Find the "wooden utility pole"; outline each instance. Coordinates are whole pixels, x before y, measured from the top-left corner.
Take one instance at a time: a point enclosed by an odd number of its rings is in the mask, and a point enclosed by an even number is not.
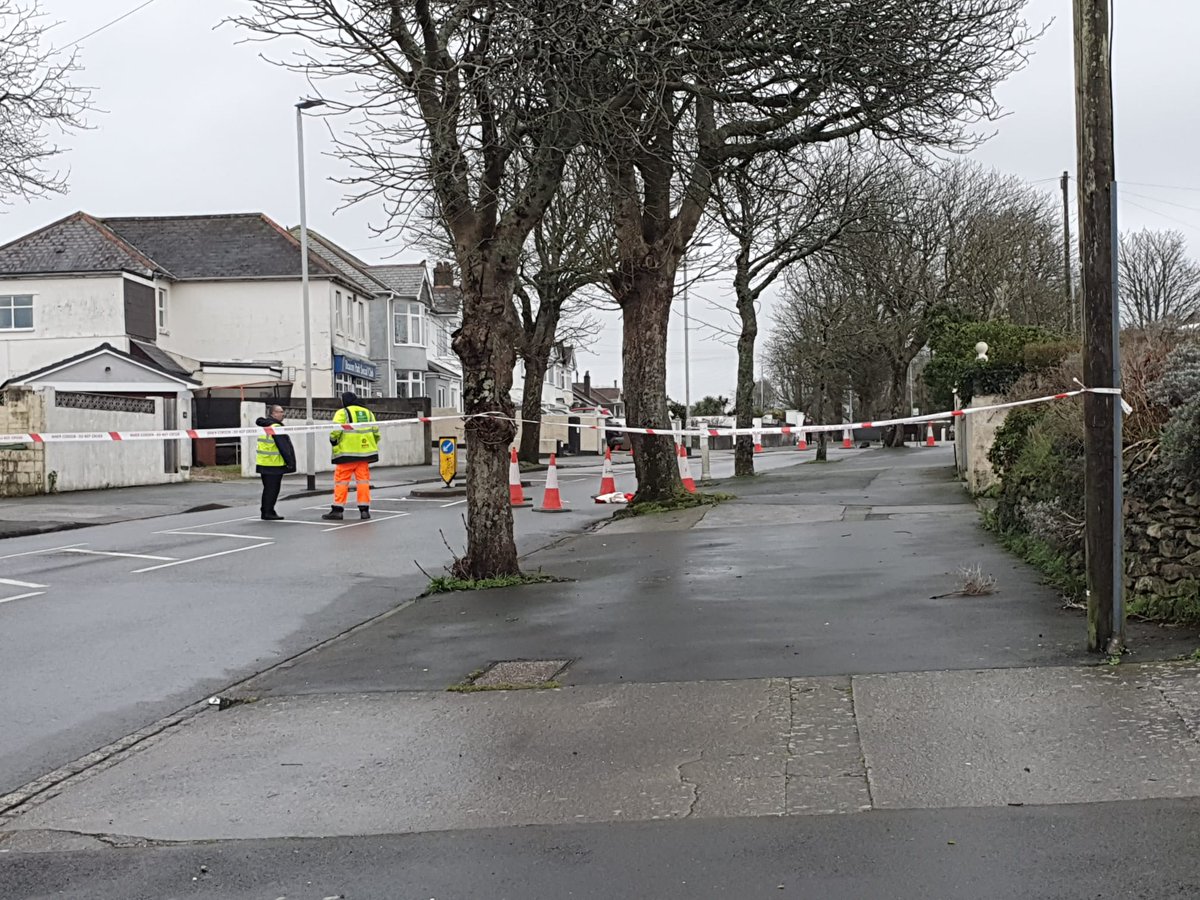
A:
[[[1071,234],[1069,196],[1069,172],[1063,172],[1061,180],[1061,186],[1063,202],[1064,296],[1070,313],[1071,328],[1073,333],[1078,333],[1079,327],[1079,318],[1074,296],[1071,266]]]
[[[1074,21],[1078,168],[1077,172],[1084,344],[1084,378],[1089,388],[1119,388],[1119,321],[1116,292],[1116,197],[1109,0],[1074,0]],[[1088,596],[1088,649],[1118,654],[1124,646],[1122,477],[1121,452],[1121,408],[1118,394],[1089,392],[1084,395],[1085,442],[1085,544]]]

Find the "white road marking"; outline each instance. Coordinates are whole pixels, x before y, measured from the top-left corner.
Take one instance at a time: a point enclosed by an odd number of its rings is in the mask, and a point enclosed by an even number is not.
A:
[[[40,591],[36,592],[28,593],[5,598],[0,598],[0,604],[14,601],[43,595],[45,591]]]
[[[273,541],[266,542],[211,554],[166,563],[133,571],[133,574],[139,574],[204,560],[272,545]]]
[[[465,499],[460,500],[445,504],[439,508],[447,508],[463,504],[464,504],[468,501]]]
[[[194,526],[182,526],[172,531],[184,531],[196,528],[206,528],[224,524],[228,524],[238,522],[252,520],[260,518],[259,516],[250,515],[231,519],[212,522],[200,523]],[[168,533],[166,532],[157,532],[160,533]]]
[[[176,558],[170,557],[142,554],[108,551],[100,551],[81,549],[66,549],[62,552],[111,557],[131,558],[161,561],[171,561]]]
[[[76,547],[86,546],[86,543],[79,543],[68,545],[40,550],[36,550],[0,556],[0,560],[10,559],[20,557],[54,552]]]
[[[16,587],[27,588],[44,588],[47,586],[43,584],[32,583],[10,579],[0,578],[0,584],[4,584]]]
[[[325,528],[324,531],[327,532],[368,524],[386,521],[412,515],[409,513],[400,512],[381,517],[377,517],[367,520],[362,520],[341,525]]]
[[[315,521],[311,521],[294,519],[282,519],[284,520],[279,520],[277,524],[286,524],[309,525],[321,526],[325,523]],[[325,507],[317,507],[321,509]]]
[[[241,534],[185,531],[162,531],[154,534],[165,535],[196,536],[221,537],[259,541],[270,541],[271,539],[266,537]]]

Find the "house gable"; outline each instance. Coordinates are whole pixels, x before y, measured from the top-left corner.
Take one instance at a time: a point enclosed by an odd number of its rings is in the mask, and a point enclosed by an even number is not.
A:
[[[162,370],[118,350],[107,344],[102,344],[97,348],[47,366],[39,370],[9,379],[2,387],[17,385],[62,387],[67,386],[76,390],[117,392],[144,391],[152,393],[186,391],[198,386],[198,382]]]

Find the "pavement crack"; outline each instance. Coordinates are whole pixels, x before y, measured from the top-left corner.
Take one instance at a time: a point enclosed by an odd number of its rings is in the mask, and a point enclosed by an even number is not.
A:
[[[785,735],[784,758],[784,792],[783,803],[784,815],[791,815],[791,766],[794,755],[795,711],[795,697],[797,688],[795,679],[787,679],[788,693],[788,727]]]
[[[1172,699],[1164,687],[1160,684],[1156,682],[1152,682],[1154,688],[1160,695],[1164,703],[1174,714],[1178,716],[1185,730],[1195,742],[1200,743],[1200,731]]]
[[[690,818],[694,813],[700,798],[700,788],[698,783],[686,777],[684,773],[684,767],[702,762],[704,751],[699,749],[696,757],[676,764],[676,775],[680,783],[691,790],[692,795],[687,809],[680,818]]]
[[[849,680],[849,695],[851,707],[851,715],[859,747],[863,770],[863,777],[866,789],[868,802],[870,810],[876,808],[872,781],[871,766],[867,756],[866,748],[863,744],[861,728],[859,727],[858,712],[855,691],[855,677],[851,676]]]

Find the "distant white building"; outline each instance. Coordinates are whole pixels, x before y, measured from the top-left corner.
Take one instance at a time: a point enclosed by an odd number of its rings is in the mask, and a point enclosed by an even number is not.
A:
[[[300,252],[298,240],[263,214],[100,219],[81,212],[0,246],[0,381],[68,359],[101,343],[197,380],[202,387],[234,388],[265,384],[304,390],[304,330],[300,285]],[[379,374],[370,359],[369,304],[374,287],[310,255],[310,321],[314,394],[332,396],[339,384],[369,393]]]
[[[576,356],[574,348],[562,342],[557,342],[552,348],[548,366],[542,381],[541,399],[543,412],[566,412],[575,404],[575,397],[573,379],[576,362]],[[525,380],[525,365],[519,358],[514,371],[510,396],[519,410],[523,399]]]

